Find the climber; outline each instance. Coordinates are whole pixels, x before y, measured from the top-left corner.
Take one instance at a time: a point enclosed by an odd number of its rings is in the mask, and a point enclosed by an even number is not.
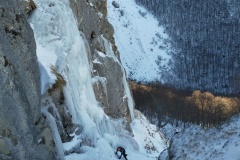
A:
[[[120,147],[118,147],[115,153],[116,155],[119,151],[121,154],[119,157],[120,160],[122,156],[123,155],[126,160],[127,160],[127,155],[124,148]]]

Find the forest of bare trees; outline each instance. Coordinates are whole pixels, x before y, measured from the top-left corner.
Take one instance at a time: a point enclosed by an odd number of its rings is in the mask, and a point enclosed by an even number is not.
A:
[[[173,88],[168,86],[159,84],[154,82],[146,84],[142,84],[132,81],[130,82],[133,93],[134,100],[136,105],[136,108],[143,112],[149,118],[157,118],[161,121],[164,115],[184,122],[188,122],[200,125],[204,128],[207,128],[218,125],[225,121],[232,116],[240,112],[240,99],[236,97],[230,97],[215,95],[209,92],[202,92],[198,90],[193,91],[179,90]]]
[[[147,8],[159,20],[159,24],[164,27],[166,32],[170,38],[172,59],[169,63],[170,69],[168,70],[160,69],[161,74],[164,81],[179,89],[209,91],[213,93],[219,93],[227,95],[240,93],[240,10],[240,0],[174,0],[134,0],[139,4]]]

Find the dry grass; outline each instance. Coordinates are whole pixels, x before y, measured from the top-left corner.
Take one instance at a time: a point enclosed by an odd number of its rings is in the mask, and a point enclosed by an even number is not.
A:
[[[29,17],[30,15],[32,12],[32,11],[36,9],[37,7],[34,1],[33,0],[29,0],[29,3],[28,1],[25,8],[25,12]]]
[[[36,9],[36,5],[34,1],[32,0],[29,1],[29,6],[30,6],[32,10]]]
[[[58,73],[54,67],[55,66],[51,66],[51,71],[56,77],[57,78],[54,84],[53,84],[51,89],[50,90],[62,89],[62,87],[66,85],[66,82],[62,75]]]

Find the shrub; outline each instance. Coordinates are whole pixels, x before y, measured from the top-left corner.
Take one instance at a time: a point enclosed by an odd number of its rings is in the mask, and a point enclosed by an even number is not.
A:
[[[60,89],[67,84],[66,83],[66,82],[62,75],[58,73],[54,67],[55,66],[51,66],[51,71],[56,77],[57,78],[54,84],[53,84],[51,89],[50,90]]]
[[[144,17],[148,14],[145,12],[141,12],[143,11],[139,10],[139,14],[143,17]]]

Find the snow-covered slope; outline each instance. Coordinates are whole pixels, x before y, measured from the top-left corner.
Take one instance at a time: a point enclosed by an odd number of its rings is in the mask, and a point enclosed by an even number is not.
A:
[[[171,155],[170,155],[173,160],[177,159],[200,160],[240,160],[240,151],[239,153],[240,145],[240,115],[235,116],[228,122],[219,127],[208,130],[204,130],[199,126],[192,125],[192,126],[182,130],[174,136],[171,134],[172,138],[170,147]]]
[[[137,80],[142,80],[149,81],[161,78],[158,74],[158,67],[155,62],[160,55],[162,60],[161,65],[167,67],[167,61],[171,58],[168,54],[171,47],[167,42],[169,38],[164,32],[163,28],[159,26],[157,20],[145,9],[135,4],[134,0],[108,0],[108,19],[115,29],[115,35],[114,35],[116,43],[120,52],[120,57],[128,75]],[[179,134],[173,136],[173,127],[169,125],[166,126],[165,131],[171,143],[170,152],[171,150],[171,159],[186,159],[191,160],[202,159],[206,160],[210,159],[227,160],[240,160],[240,154],[239,150],[240,146],[240,118],[239,116],[232,119],[231,122],[225,124],[218,128],[211,129],[207,131],[198,126],[192,126],[181,130]],[[137,141],[141,144],[141,139]]]
[[[137,117],[133,119],[132,126],[133,134],[122,128],[126,128],[123,119],[113,119],[107,116],[97,102],[93,91],[91,74],[92,70],[88,62],[88,47],[83,34],[78,29],[76,20],[67,0],[35,0],[37,8],[32,15],[29,21],[34,31],[37,48],[37,55],[41,70],[42,94],[49,88],[56,78],[50,69],[52,65],[60,73],[61,73],[66,81],[66,86],[63,90],[64,92],[66,105],[71,113],[73,122],[79,126],[76,130],[80,130],[80,134],[73,133],[74,139],[70,142],[62,143],[60,138],[55,138],[55,144],[61,159],[78,160],[113,160],[117,158],[114,152],[117,146],[124,146],[127,152],[129,159],[139,159],[137,160],[155,159],[164,148],[166,148],[164,141],[156,127],[150,124],[144,116],[139,113]],[[42,112],[46,115],[55,136],[59,137],[53,117],[48,112],[47,108],[43,108]],[[106,46],[106,55],[114,59],[110,45]],[[129,92],[129,88],[125,88],[126,96],[131,96]],[[133,114],[133,107],[128,106],[131,114]],[[125,79],[123,77],[123,84],[127,84]],[[149,148],[144,146],[151,146]],[[123,87],[128,87],[127,85]],[[131,97],[126,98],[131,99]]]
[[[162,58],[161,66],[167,65],[168,60],[170,57],[168,53],[170,47],[168,43],[167,44],[168,35],[165,34],[162,26],[158,26],[158,22],[147,10],[139,6],[132,0],[107,0],[108,10],[108,19],[113,26],[115,31],[114,37],[117,45],[120,52],[120,57],[123,65],[126,70],[128,75],[132,78],[138,80],[151,81],[160,78],[158,66],[155,61],[158,59],[158,55]],[[112,4],[115,1],[119,6],[119,8],[115,8]]]

